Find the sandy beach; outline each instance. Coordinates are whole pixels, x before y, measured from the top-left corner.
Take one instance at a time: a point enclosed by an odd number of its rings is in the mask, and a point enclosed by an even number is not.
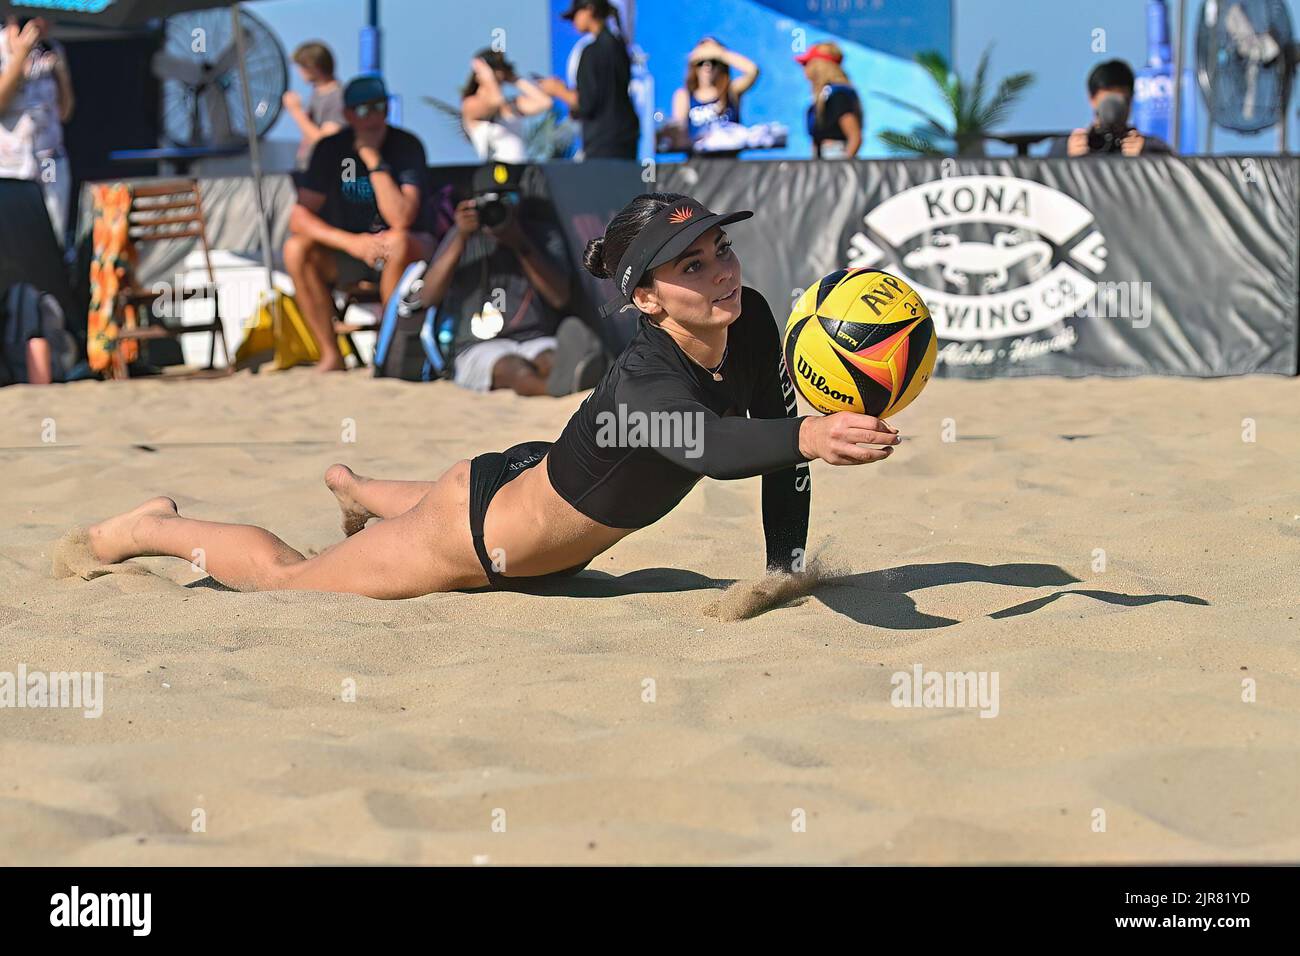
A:
[[[56,544],[65,532],[164,493],[192,517],[263,524],[300,550],[325,548],[341,536],[336,505],[320,476],[336,460],[372,476],[433,479],[456,460],[530,439],[553,439],[582,397],[530,399],[373,379],[363,370],[323,379],[301,370],[207,381],[139,381],[0,390],[0,467],[7,504],[0,529],[0,670],[103,672],[102,717],[67,708],[0,708],[0,861],[7,864],[590,863],[895,863],[1281,861],[1300,858],[1300,381],[1270,376],[1217,379],[937,381],[895,421],[906,439],[891,461],[853,469],[814,463],[810,551],[836,572],[809,595],[746,620],[726,620],[730,600],[762,571],[758,481],[702,482],[671,516],[604,554],[560,596],[462,592],[394,602],[316,593],[231,593],[176,558],[137,559],[90,578],[53,576]],[[895,707],[896,678],[921,670],[997,675],[996,717],[970,707]]]

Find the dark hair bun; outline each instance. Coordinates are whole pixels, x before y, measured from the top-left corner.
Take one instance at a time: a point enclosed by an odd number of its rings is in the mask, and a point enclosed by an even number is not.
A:
[[[593,276],[600,279],[611,278],[611,272],[604,260],[604,249],[605,241],[603,237],[598,237],[589,241],[584,252],[583,261],[584,268]]]

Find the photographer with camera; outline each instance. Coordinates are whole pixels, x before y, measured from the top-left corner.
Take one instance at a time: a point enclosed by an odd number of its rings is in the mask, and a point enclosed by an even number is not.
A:
[[[1136,79],[1132,70],[1124,61],[1116,59],[1099,64],[1089,74],[1087,84],[1090,103],[1094,112],[1093,124],[1087,129],[1076,129],[1067,137],[1057,137],[1047,155],[1051,157],[1080,157],[1089,155],[1132,156],[1170,152],[1170,146],[1157,137],[1144,135],[1128,123]]]
[[[494,162],[475,171],[472,184],[473,197],[457,203],[454,224],[444,236],[427,269],[413,306],[438,308],[438,326],[451,322],[454,329],[454,381],[463,387],[479,391],[508,388],[521,395],[566,394],[575,389],[573,368],[562,370],[569,377],[562,388],[547,389],[556,367],[557,329],[571,294],[564,240],[558,226],[533,213],[530,200],[520,198],[523,167]],[[573,318],[565,337],[573,335],[581,323]]]

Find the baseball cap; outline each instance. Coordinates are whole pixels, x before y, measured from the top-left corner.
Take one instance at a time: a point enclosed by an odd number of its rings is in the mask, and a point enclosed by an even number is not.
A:
[[[624,253],[612,277],[619,289],[619,295],[605,304],[603,312],[608,315],[632,303],[632,292],[648,272],[674,259],[690,247],[695,240],[712,228],[751,218],[754,212],[745,210],[724,214],[716,214],[694,199],[686,198],[662,209],[645,225]]]
[[[562,18],[568,20],[572,20],[577,11],[585,7],[599,7],[600,3],[596,0],[572,0],[569,9],[561,14]]]
[[[794,58],[800,64],[806,64],[810,61],[816,59],[824,60],[838,64],[843,61],[843,54],[835,45],[827,43],[819,43]]]
[[[477,195],[494,192],[519,192],[522,188],[522,179],[526,166],[496,162],[481,166],[474,170],[471,180],[472,192]]]
[[[383,101],[387,101],[388,93],[383,78],[375,74],[364,74],[352,78],[346,85],[343,93],[344,105],[351,108],[368,103]]]

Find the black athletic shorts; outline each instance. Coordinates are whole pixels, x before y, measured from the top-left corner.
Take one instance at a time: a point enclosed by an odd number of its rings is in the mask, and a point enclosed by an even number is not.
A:
[[[493,497],[508,482],[541,461],[552,443],[544,441],[534,441],[515,445],[502,452],[485,453],[472,459],[470,463],[469,490],[469,521],[474,548],[491,587],[500,590],[527,590],[532,585],[556,578],[571,576],[586,568],[586,563],[553,574],[511,578],[496,571],[484,543],[484,528],[486,512]]]

